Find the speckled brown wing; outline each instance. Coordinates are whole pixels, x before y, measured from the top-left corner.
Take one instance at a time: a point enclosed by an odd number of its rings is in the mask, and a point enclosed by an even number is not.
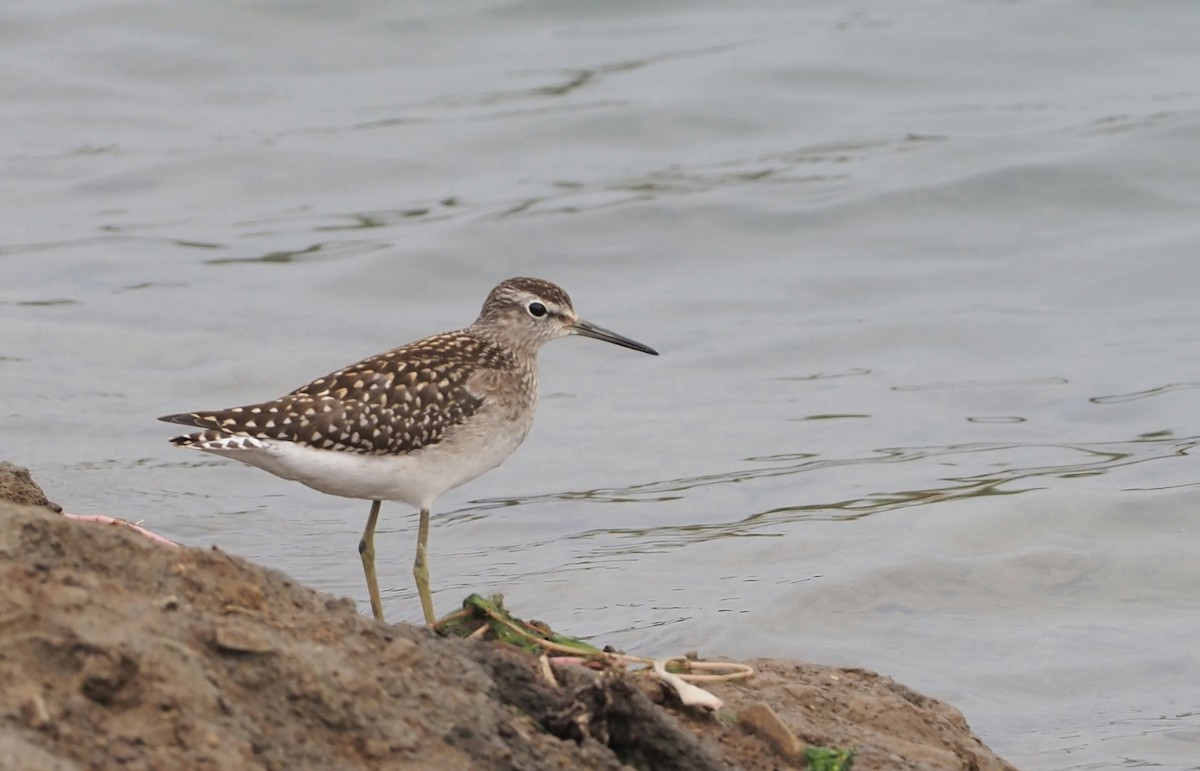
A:
[[[470,392],[467,380],[479,369],[507,369],[513,365],[507,356],[491,343],[462,331],[436,336],[380,354],[319,378],[279,399],[265,403],[215,411],[163,416],[161,420],[209,429],[204,434],[172,439],[183,446],[214,437],[204,435],[214,432],[293,442],[320,449],[379,455],[408,453],[440,441],[448,430],[477,414],[484,401],[483,395]]]

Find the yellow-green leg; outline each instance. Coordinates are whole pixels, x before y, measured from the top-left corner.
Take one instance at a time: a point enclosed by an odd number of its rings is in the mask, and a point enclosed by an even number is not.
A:
[[[429,585],[429,574],[426,555],[426,546],[429,529],[430,512],[428,508],[421,508],[418,532],[418,540],[413,572],[426,623],[432,627],[436,621]]]
[[[362,561],[374,617],[382,622],[384,618],[381,600],[376,575],[375,566],[374,533],[378,520],[381,504],[381,500],[373,500],[368,521],[359,545],[359,550]]]

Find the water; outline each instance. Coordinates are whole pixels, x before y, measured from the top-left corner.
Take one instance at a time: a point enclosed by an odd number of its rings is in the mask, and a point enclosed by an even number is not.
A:
[[[215,544],[367,605],[355,545],[369,505],[325,497],[246,467],[172,449],[157,414],[265,400],[359,357],[472,320],[489,287],[509,275],[542,275],[567,287],[584,317],[660,348],[659,360],[582,339],[556,343],[543,352],[543,406],[529,441],[503,468],[440,500],[430,544],[435,598],[443,610],[469,591],[504,592],[515,611],[636,651],[781,656],[870,667],[958,705],[988,744],[1022,768],[1199,767],[1197,470],[1200,252],[1200,5],[1176,2],[699,3],[126,4],[109,0],[8,3],[0,13],[0,135],[3,139],[0,239],[0,455],[30,466],[51,495],[74,511],[120,514],[191,545]],[[376,548],[389,616],[419,618],[410,572],[415,517],[388,504]]]

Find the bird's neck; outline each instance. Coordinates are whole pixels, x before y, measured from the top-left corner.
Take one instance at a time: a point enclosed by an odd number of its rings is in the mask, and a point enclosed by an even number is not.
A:
[[[464,331],[488,342],[500,350],[511,353],[517,366],[526,366],[531,369],[536,369],[537,352],[542,342],[509,332],[505,327],[496,325],[481,317]]]

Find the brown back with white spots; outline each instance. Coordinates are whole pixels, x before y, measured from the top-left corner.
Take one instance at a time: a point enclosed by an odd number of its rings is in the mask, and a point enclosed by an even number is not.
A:
[[[214,438],[212,433],[288,441],[321,449],[379,455],[408,453],[441,440],[447,431],[477,413],[483,402],[482,394],[474,394],[466,387],[471,374],[480,368],[510,371],[516,367],[511,356],[492,343],[462,331],[437,335],[364,360],[316,380],[279,399],[270,402],[222,410],[166,416],[162,420],[211,430],[205,433],[171,440],[183,446]]]

